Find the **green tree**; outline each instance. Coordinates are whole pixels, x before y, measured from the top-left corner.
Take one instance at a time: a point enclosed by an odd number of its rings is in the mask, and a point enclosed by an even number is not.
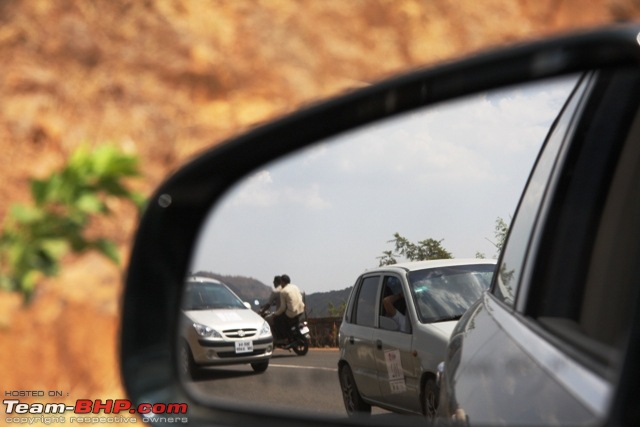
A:
[[[394,250],[383,251],[383,255],[379,258],[379,266],[389,265],[397,263],[397,257],[403,257],[410,261],[417,261],[439,259],[448,259],[453,258],[452,254],[441,245],[444,239],[438,240],[430,238],[414,243],[410,241],[396,232],[393,239],[387,242],[394,243]]]
[[[495,254],[495,258],[498,258],[506,242],[506,238],[509,230],[509,224],[507,224],[505,220],[500,217],[497,217],[495,223],[494,230],[494,234],[495,242],[488,239],[487,240],[495,246],[498,252]],[[484,253],[478,252],[476,254],[476,258],[485,258]]]
[[[92,218],[110,214],[108,200],[114,198],[130,200],[140,209],[145,199],[138,193],[130,191],[123,182],[125,178],[139,175],[137,157],[123,154],[114,145],[104,145],[94,149],[83,147],[75,151],[60,170],[41,180],[30,179],[32,204],[11,206],[0,236],[0,289],[19,292],[24,295],[25,302],[29,301],[38,282],[44,276],[54,276],[59,272],[61,259],[67,252],[80,253],[95,250],[119,264],[119,257],[115,243],[103,237],[86,237],[85,232]]]
[[[346,301],[343,300],[339,305],[335,305],[331,302],[328,302],[327,310],[329,314],[329,316],[334,317],[341,317],[343,316],[346,309]]]
[[[497,249],[499,254],[502,250],[506,241],[507,235],[509,230],[509,226],[501,217],[497,217],[494,230],[494,234],[496,241],[495,245]]]

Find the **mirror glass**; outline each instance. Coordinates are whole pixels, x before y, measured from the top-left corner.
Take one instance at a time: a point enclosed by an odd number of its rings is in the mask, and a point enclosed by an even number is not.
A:
[[[244,312],[257,312],[270,296],[274,276],[286,273],[304,295],[311,337],[311,349],[303,357],[288,349],[274,349],[268,364],[215,366],[198,369],[184,379],[187,390],[201,399],[206,398],[217,404],[288,411],[342,418],[346,417],[337,371],[339,352],[336,347],[341,309],[358,275],[381,264],[385,251],[394,251],[396,234],[414,244],[432,238],[455,258],[496,257],[498,253],[496,227],[500,219],[509,224],[541,144],[577,80],[577,75],[484,93],[419,110],[378,122],[318,143],[261,168],[236,185],[212,211],[202,229],[191,265],[191,273],[212,277],[224,282],[239,296],[240,304],[224,289],[208,282],[196,297],[184,296],[191,306],[185,308],[185,330],[178,345],[219,334],[223,322],[249,322]],[[226,361],[259,348],[260,325],[253,338],[244,340],[222,356]],[[217,345],[209,344],[198,357],[218,351]],[[373,413],[382,415],[388,411],[374,409]],[[252,311],[241,304],[248,301]]]

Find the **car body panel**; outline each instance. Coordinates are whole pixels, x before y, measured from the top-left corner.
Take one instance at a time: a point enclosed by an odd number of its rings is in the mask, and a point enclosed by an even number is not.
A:
[[[449,379],[442,383],[442,387],[456,388],[454,393],[442,390],[439,409],[440,416],[451,418],[462,408],[471,425],[494,425],[502,423],[511,424],[516,420],[528,425],[579,424],[588,423],[594,419],[594,411],[571,390],[567,389],[558,379],[559,375],[571,375],[572,364],[567,362],[566,358],[554,353],[542,341],[531,336],[532,332],[525,328],[516,326],[504,317],[509,316],[508,310],[489,295],[485,295],[471,310],[474,314],[461,319],[451,338],[444,377]],[[526,399],[514,399],[514,396],[527,396]],[[603,385],[596,382],[599,389]],[[581,372],[573,371],[579,376]]]
[[[358,361],[353,364],[352,370],[355,380],[359,386],[359,390],[365,399],[379,399],[381,395],[381,391],[378,381],[376,350],[373,336],[374,332],[373,328],[360,328],[360,332],[356,333],[355,328],[351,328],[347,326],[340,331],[340,348],[341,358]]]
[[[414,348],[414,337],[410,334],[406,334],[378,329],[375,340],[379,342],[375,352],[377,371],[377,380],[381,393],[379,404],[384,404],[389,407],[394,407],[400,409],[408,409],[419,413],[421,409],[419,400],[420,390],[420,360],[413,354]]]

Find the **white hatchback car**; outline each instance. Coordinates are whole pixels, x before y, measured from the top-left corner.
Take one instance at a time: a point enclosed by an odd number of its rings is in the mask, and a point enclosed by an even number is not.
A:
[[[446,259],[390,265],[367,271],[358,278],[351,293],[339,334],[340,357],[339,362],[339,378],[346,410],[350,416],[370,412],[372,404],[395,412],[424,414],[429,417],[435,416],[438,400],[438,391],[436,383],[438,364],[443,361],[451,332],[459,319],[490,285],[494,273],[496,261],[487,259]],[[400,323],[391,317],[393,311],[400,313]],[[385,297],[393,302],[394,308],[384,303]]]
[[[200,366],[207,366],[241,364],[250,364],[255,372],[264,372],[268,367],[273,350],[273,337],[268,323],[255,312],[224,284],[211,278],[191,277],[186,282],[183,295],[179,355],[180,368],[183,374],[194,377]]]

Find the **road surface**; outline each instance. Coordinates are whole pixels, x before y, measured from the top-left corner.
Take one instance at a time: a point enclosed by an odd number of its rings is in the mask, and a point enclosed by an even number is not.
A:
[[[200,396],[205,396],[223,404],[257,406],[271,409],[277,407],[287,411],[294,411],[309,415],[321,415],[334,418],[345,418],[346,414],[342,398],[337,372],[338,353],[337,349],[311,349],[306,356],[300,356],[281,350],[276,350],[271,360],[268,370],[261,374],[255,374],[249,365],[230,366],[205,369],[189,387]],[[386,411],[374,408],[373,415],[386,413]]]

